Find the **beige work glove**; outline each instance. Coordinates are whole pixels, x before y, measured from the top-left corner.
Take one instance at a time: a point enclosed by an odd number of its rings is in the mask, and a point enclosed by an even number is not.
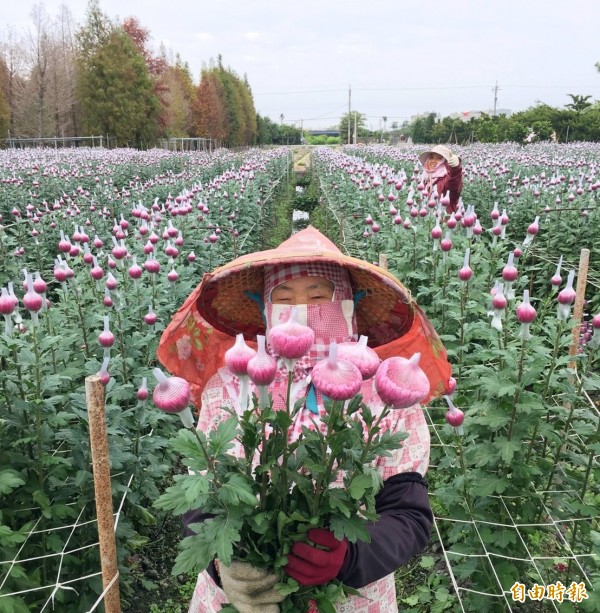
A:
[[[460,159],[456,154],[451,151],[450,152],[448,159],[447,157],[448,163],[448,165],[452,167],[456,167],[460,164]]]
[[[279,613],[280,609],[278,604],[285,598],[273,587],[279,580],[277,576],[264,569],[258,568],[244,562],[234,561],[227,567],[222,564],[216,564],[223,588],[229,602],[241,613]]]

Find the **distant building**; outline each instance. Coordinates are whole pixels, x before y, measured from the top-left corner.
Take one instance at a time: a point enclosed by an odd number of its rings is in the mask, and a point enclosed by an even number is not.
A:
[[[460,119],[465,122],[471,119],[476,118],[480,118],[484,114],[491,116],[495,115],[493,109],[483,111],[479,110],[462,111],[464,112],[450,114],[449,117],[453,119]],[[503,115],[508,117],[512,114],[512,110],[508,109],[496,109],[496,116]]]
[[[438,113],[432,112],[424,112],[426,113],[422,113],[415,115],[411,116],[410,121],[413,122],[418,119],[427,119],[432,113],[434,117],[434,121],[441,121],[442,117],[442,115]]]
[[[313,136],[319,136],[338,137],[340,134],[339,130],[333,129],[328,129],[323,130],[313,130],[305,131],[309,134]]]

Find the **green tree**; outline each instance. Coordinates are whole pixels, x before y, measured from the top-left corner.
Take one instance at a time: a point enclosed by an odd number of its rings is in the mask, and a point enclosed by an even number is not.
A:
[[[581,112],[592,106],[592,103],[588,101],[591,97],[591,95],[579,95],[567,94],[572,100],[572,102],[564,106],[569,109],[577,113]]]
[[[493,117],[483,113],[482,116],[475,121],[475,137],[480,142],[493,143],[503,141],[503,136],[502,123],[499,116]]]
[[[256,112],[251,89],[246,75],[244,75],[244,79],[238,82],[242,106],[242,112],[244,116],[245,133],[244,134],[244,142],[249,145],[252,144],[256,144],[258,136],[258,129],[256,117]]]
[[[279,126],[268,117],[257,114],[256,116],[257,130],[257,143],[261,145],[268,144],[272,144],[278,142]]]
[[[118,146],[150,146],[156,138],[159,103],[143,57],[136,49],[128,35],[121,28],[116,28],[93,50],[89,49],[79,57],[77,89],[81,105],[83,127],[87,134],[107,134],[115,139]]]
[[[354,127],[356,122],[356,131],[358,136],[364,136],[368,131],[366,128],[366,115],[363,114],[357,111],[353,111],[345,114],[340,118],[339,126],[340,136],[340,142],[346,142],[347,140],[349,120],[350,120],[350,139],[352,143],[354,132]]]
[[[167,64],[160,76],[160,81],[164,88],[161,98],[161,122],[162,132],[165,137],[189,137],[195,134],[193,122],[193,104],[197,93],[187,64],[182,62],[178,54],[174,65]]]

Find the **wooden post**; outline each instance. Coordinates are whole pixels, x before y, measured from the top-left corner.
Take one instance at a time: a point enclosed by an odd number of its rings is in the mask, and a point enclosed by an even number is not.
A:
[[[385,253],[380,253],[379,258],[379,267],[385,270],[388,270],[388,257]]]
[[[104,388],[98,375],[92,375],[85,378],[86,401],[88,413],[95,496],[99,541],[103,587],[105,590],[118,572],[113,512],[108,442],[105,417],[104,394]],[[121,613],[119,584],[116,580],[104,597],[105,613]]]
[[[589,264],[590,249],[581,249],[576,288],[576,295],[573,314],[575,322],[572,329],[572,340],[569,349],[569,356],[575,356],[579,350],[580,338],[579,340],[585,294]],[[572,369],[576,369],[576,360],[571,360],[568,365]]]

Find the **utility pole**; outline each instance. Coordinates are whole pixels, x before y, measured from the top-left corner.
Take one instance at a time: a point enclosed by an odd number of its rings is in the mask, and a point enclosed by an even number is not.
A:
[[[349,92],[348,113],[348,122],[347,139],[347,143],[350,144],[351,142],[350,136],[351,132],[350,133],[351,127],[350,129],[351,113],[351,85],[349,85]]]
[[[304,142],[303,131],[303,119],[300,120],[301,125],[300,129],[301,133],[301,144],[305,143]]]
[[[498,92],[500,88],[498,86],[498,82],[496,81],[495,87],[491,90],[495,93],[494,94],[493,116],[496,116],[497,104]]]

